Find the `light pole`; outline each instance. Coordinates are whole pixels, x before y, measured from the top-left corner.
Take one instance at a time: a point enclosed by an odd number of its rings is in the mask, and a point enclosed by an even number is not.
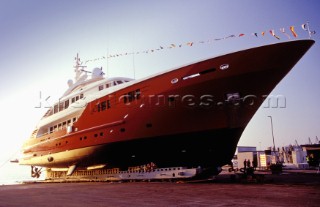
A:
[[[267,116],[270,118],[271,122],[271,127],[273,142],[273,150],[275,153],[275,143],[274,138],[273,125],[272,116]]]

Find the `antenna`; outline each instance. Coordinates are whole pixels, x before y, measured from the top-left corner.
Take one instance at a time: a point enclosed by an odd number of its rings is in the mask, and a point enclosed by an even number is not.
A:
[[[86,66],[83,66],[78,53],[77,54],[76,58],[75,56],[75,61],[76,63],[74,67],[76,69],[74,70],[76,74],[75,77],[75,81],[78,81],[81,75],[84,70],[85,67],[86,69]]]
[[[308,139],[310,146],[312,143],[310,137]]]

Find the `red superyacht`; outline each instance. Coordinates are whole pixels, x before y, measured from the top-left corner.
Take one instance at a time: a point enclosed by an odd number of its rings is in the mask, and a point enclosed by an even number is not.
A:
[[[126,170],[131,167],[154,163],[160,168],[179,166],[187,168],[201,168],[203,175],[209,176],[218,174],[221,166],[229,163],[233,156],[238,142],[245,128],[263,101],[263,97],[270,93],[314,43],[314,40],[296,40],[288,42],[278,43],[239,51],[208,59],[167,71],[139,80],[119,77],[113,78],[105,78],[101,68],[96,68],[91,72],[86,71],[77,55],[76,59],[75,72],[75,81],[68,80],[69,87],[57,103],[47,111],[29,138],[22,147],[22,156],[19,160],[19,164],[35,167],[56,168],[67,169],[67,174],[71,176],[76,169],[88,169],[95,166],[107,169],[117,168],[121,170]]]

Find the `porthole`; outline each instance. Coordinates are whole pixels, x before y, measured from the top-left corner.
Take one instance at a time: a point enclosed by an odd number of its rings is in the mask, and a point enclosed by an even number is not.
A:
[[[229,64],[222,64],[221,66],[220,64],[220,69],[223,70],[225,70],[229,68]]]
[[[175,78],[171,80],[171,84],[176,84],[178,82],[178,78]]]

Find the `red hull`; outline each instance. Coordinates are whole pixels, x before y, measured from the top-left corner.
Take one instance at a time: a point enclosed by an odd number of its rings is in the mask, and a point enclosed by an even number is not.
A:
[[[232,53],[200,62],[161,74],[141,81],[126,88],[114,92],[89,103],[74,125],[75,131],[69,134],[65,132],[56,132],[37,139],[29,139],[24,146],[30,146],[24,153],[32,157],[24,160],[50,155],[53,159],[43,163],[33,163],[37,165],[52,167],[67,167],[74,164],[85,166],[104,163],[110,166],[124,168],[154,162],[163,167],[175,166],[210,167],[222,166],[230,161],[243,131],[248,123],[262,103],[264,99],[314,43],[310,40],[302,40],[265,46]],[[54,157],[56,153],[89,147],[90,146],[100,146],[98,150],[85,156],[72,159],[56,161]]]

